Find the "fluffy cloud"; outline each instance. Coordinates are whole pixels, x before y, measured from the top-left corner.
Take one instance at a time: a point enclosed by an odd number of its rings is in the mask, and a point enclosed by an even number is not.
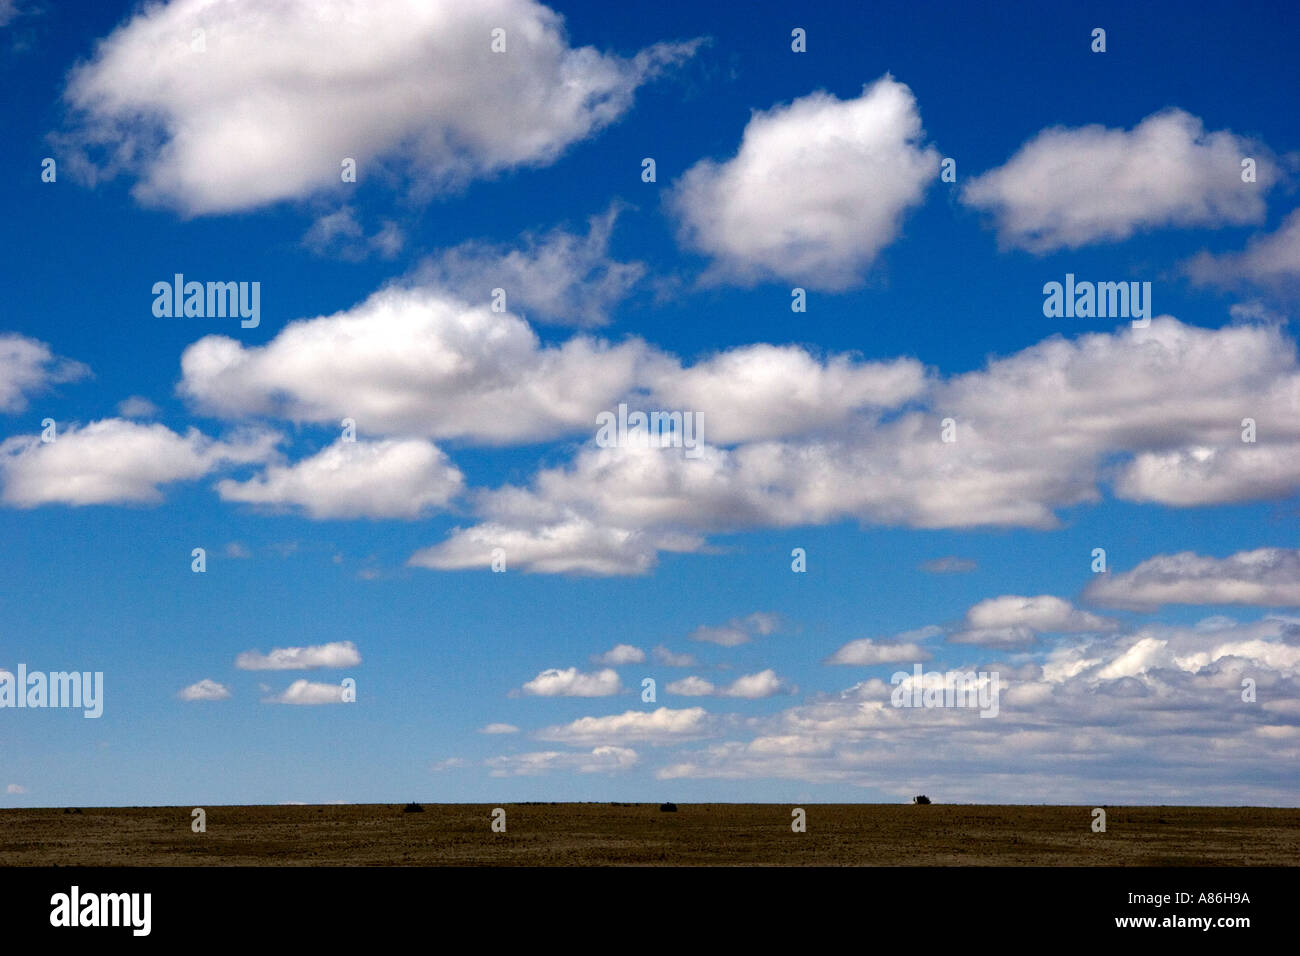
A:
[[[341,160],[355,159],[360,181],[408,176],[423,194],[458,188],[469,180],[515,167],[550,164],[568,147],[618,119],[630,108],[636,87],[692,54],[696,44],[658,44],[628,60],[568,45],[561,16],[533,0],[486,0],[473,4],[434,0],[414,4],[400,0],[289,0],[269,6],[253,0],[175,0],[143,8],[99,44],[92,58],[71,72],[64,95],[70,114],[64,145],[87,151],[103,176],[125,171],[139,177],[134,192],[141,202],[175,208],[188,215],[236,211],[340,188]],[[507,53],[491,52],[491,30],[506,29]],[[203,50],[193,48],[194,31],[202,31]]]
[[[344,703],[342,685],[310,682],[304,679],[299,679],[291,684],[282,694],[264,697],[262,703],[272,703],[309,706],[329,704]]]
[[[716,741],[700,749],[678,749],[655,773],[661,779],[785,780],[872,788],[901,798],[930,789],[935,778],[945,780],[944,799],[955,802],[1130,803],[1256,803],[1289,806],[1293,801],[1293,775],[1287,771],[1300,754],[1300,621],[1268,617],[1252,624],[1212,618],[1193,628],[1150,626],[1133,632],[1065,639],[1037,662],[1014,668],[989,663],[960,668],[1000,672],[1000,706],[996,719],[982,718],[976,708],[903,708],[891,706],[892,684],[875,678],[769,716],[746,721],[744,738],[714,728]],[[1242,678],[1253,678],[1274,708],[1241,701]]]
[[[1017,648],[1033,644],[1040,633],[1075,633],[1116,630],[1117,622],[1078,609],[1066,600],[1050,595],[1030,597],[1006,595],[980,601],[967,611],[964,620],[964,629],[950,635],[948,639],[955,644],[973,644],[991,647]]]
[[[220,683],[206,678],[182,689],[177,695],[179,699],[186,701],[210,701],[229,699],[231,694],[228,688]]]
[[[160,424],[142,424],[119,419],[105,419],[80,427],[73,425],[58,430],[56,441],[42,442],[39,435],[16,436],[0,443],[0,473],[4,481],[3,502],[23,509],[51,503],[74,505],[137,503],[153,504],[163,500],[159,485],[197,479],[222,466],[266,461],[273,453],[277,437],[268,433],[248,433],[223,442],[209,439],[191,427],[183,437]]]
[[[505,486],[474,497],[480,522],[419,553],[413,563],[434,567],[485,567],[494,545],[523,547],[531,568],[606,574],[645,573],[661,550],[702,551],[708,535],[765,527],[795,527],[844,521],[925,528],[1056,527],[1056,509],[1099,502],[1107,480],[1118,497],[1177,506],[1255,500],[1300,489],[1300,383],[1295,344],[1277,325],[1235,325],[1208,330],[1159,316],[1148,327],[1051,338],[967,373],[929,383],[921,403],[910,402],[891,417],[858,415],[830,434],[744,442],[733,449],[701,444],[699,457],[686,459],[678,448],[582,446],[569,464],[542,469],[527,487]],[[1234,466],[1151,473],[1151,461],[1208,447]],[[1259,442],[1241,443],[1241,420],[1248,415],[1259,422]],[[940,441],[940,421],[948,415],[956,419],[956,442]]]
[[[770,668],[754,674],[741,676],[719,692],[720,696],[747,699],[761,699],[781,694],[793,694],[797,689],[781,678]]]
[[[682,696],[710,696],[716,692],[716,687],[712,682],[700,677],[693,675],[671,682],[665,688],[667,693]]]
[[[1276,177],[1261,148],[1227,131],[1206,133],[1200,119],[1175,108],[1149,116],[1130,131],[1093,125],[1077,128],[1054,127],[1039,132],[1002,166],[969,180],[962,193],[964,203],[994,215],[1001,243],[1039,253],[1128,238],[1138,232],[1164,227],[1214,227],[1259,222],[1265,214],[1264,194]],[[1242,183],[1240,161],[1245,156],[1258,157],[1257,183]]]
[[[588,697],[599,697],[615,695],[623,689],[617,672],[609,668],[590,674],[580,672],[574,667],[564,669],[550,669],[542,671],[538,676],[524,684],[522,689],[525,694],[540,696]]]
[[[1241,252],[1218,255],[1202,252],[1184,264],[1185,271],[1196,284],[1235,287],[1245,282],[1268,286],[1293,286],[1300,278],[1300,208],[1290,213],[1275,232],[1253,238]]]
[[[969,609],[965,616],[965,624],[972,628],[993,628],[1025,626],[1038,632],[1055,633],[1073,633],[1112,630],[1117,627],[1116,622],[1078,609],[1068,601],[1051,595],[1028,597],[1005,595],[981,601]]]
[[[593,657],[593,662],[611,666],[643,663],[646,659],[645,652],[635,646],[624,644],[618,644],[603,654]]]
[[[235,667],[245,670],[285,670],[353,667],[361,664],[362,659],[354,643],[350,641],[341,641],[315,646],[276,648],[267,655],[257,651],[242,652],[236,657]]]
[[[566,724],[547,727],[536,734],[540,739],[568,743],[576,745],[607,744],[612,741],[641,742],[657,745],[704,736],[708,731],[708,715],[704,708],[698,707],[677,710],[661,707],[653,711],[630,710],[621,714],[598,717],[584,717]]]
[[[886,76],[865,88],[859,98],[843,101],[821,91],[753,116],[746,127],[737,156],[721,164],[705,159],[688,170],[674,186],[669,203],[681,222],[682,241],[715,259],[714,275],[746,283],[768,278],[784,278],[812,288],[838,290],[857,284],[880,251],[897,237],[906,210],[920,203],[929,184],[938,174],[939,154],[933,147],[922,147],[924,135],[914,96],[908,87]]]
[[[90,374],[89,369],[81,363],[55,356],[47,344],[15,333],[0,334],[0,412],[19,412],[27,409],[29,396],[58,383],[74,381]]]
[[[702,433],[711,443],[720,444],[804,435],[841,426],[856,413],[893,408],[920,396],[926,385],[923,365],[912,359],[862,363],[843,353],[821,360],[800,347],[757,344],[731,349],[688,367],[663,362],[649,382],[658,405],[701,412],[703,418]]]
[[[1121,573],[1112,572],[1094,577],[1085,590],[1084,599],[1096,604],[1138,610],[1152,610],[1167,604],[1208,605],[1241,605],[1267,607],[1300,607],[1300,549],[1260,548],[1233,554],[1222,559],[1185,552],[1158,555],[1144,561],[1130,571]]]
[[[878,642],[869,638],[851,641],[838,648],[824,663],[834,665],[872,666],[878,664],[932,660],[933,655],[917,642],[929,639],[942,633],[940,628],[932,626],[901,634],[891,640]]]
[[[597,746],[589,753],[574,753],[549,751],[494,757],[485,761],[492,777],[513,776],[530,776],[558,770],[573,771],[580,773],[610,773],[630,769],[638,763],[639,758],[636,751],[629,748],[613,746]]]
[[[340,439],[320,452],[290,466],[271,465],[263,473],[243,482],[225,478],[216,487],[223,500],[263,505],[300,507],[316,519],[365,517],[415,519],[431,509],[441,509],[462,491],[464,477],[437,447],[422,439],[347,442]]]
[[[608,323],[610,310],[626,297],[647,271],[643,263],[614,261],[609,256],[609,242],[620,207],[615,204],[603,215],[591,217],[585,238],[557,228],[541,236],[525,233],[517,247],[497,246],[475,241],[466,242],[429,259],[415,272],[421,282],[450,289],[472,302],[488,301],[494,288],[504,289],[508,306],[519,312],[521,304],[539,320],[560,324],[593,327]]]
[[[225,336],[206,336],[183,352],[181,392],[201,410],[228,417],[270,415],[305,422],[337,424],[342,418],[353,417],[362,433],[418,435],[435,438],[473,438],[484,443],[534,442],[575,431],[595,432],[595,414],[613,406],[639,378],[650,351],[636,339],[618,346],[585,337],[573,337],[559,347],[543,347],[531,326],[509,313],[492,313],[488,299],[473,307],[441,290],[393,287],[379,291],[354,308],[334,315],[290,323],[267,345],[249,347]]]

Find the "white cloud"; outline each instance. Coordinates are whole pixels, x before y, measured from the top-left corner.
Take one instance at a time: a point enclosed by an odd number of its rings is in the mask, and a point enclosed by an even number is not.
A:
[[[4,502],[23,509],[51,503],[74,505],[137,503],[153,504],[162,500],[161,484],[197,479],[224,465],[266,461],[272,455],[277,436],[263,432],[238,435],[228,442],[209,439],[191,427],[183,437],[160,424],[142,424],[119,419],[106,419],[83,426],[70,425],[57,430],[55,442],[42,442],[39,435],[16,436],[0,443],[0,472],[4,480]]]
[[[964,203],[994,215],[1001,244],[1040,253],[1106,241],[1123,241],[1138,232],[1165,227],[1215,227],[1259,222],[1265,214],[1264,194],[1275,179],[1275,171],[1260,147],[1227,131],[1206,132],[1200,119],[1176,108],[1150,115],[1130,131],[1111,129],[1096,124],[1077,128],[1053,127],[1039,132],[1002,166],[969,180],[962,193]],[[1240,161],[1246,155],[1258,158],[1257,183],[1242,183]]]
[[[1216,256],[1204,251],[1183,264],[1184,268],[1195,284],[1234,287],[1245,281],[1266,286],[1284,286],[1293,284],[1300,279],[1300,208],[1290,213],[1275,232],[1251,239],[1243,251]]]
[[[626,644],[618,644],[603,654],[593,657],[593,662],[611,666],[617,666],[642,663],[647,659],[644,651],[634,646]]]
[[[886,641],[879,641],[869,638],[858,639],[847,643],[838,648],[824,663],[835,665],[871,666],[886,663],[925,661],[931,660],[933,655],[916,642],[934,637],[943,632],[934,626],[908,632]]]
[[[1188,551],[1153,556],[1126,573],[1112,572],[1095,576],[1084,591],[1084,599],[1095,604],[1138,610],[1152,610],[1167,604],[1204,605],[1238,605],[1268,607],[1300,607],[1300,550],[1268,547],[1236,553],[1221,559]]]
[[[794,693],[796,689],[770,669],[766,669],[760,672],[739,677],[733,683],[719,691],[720,696],[747,699],[762,699],[785,693]]]
[[[638,339],[615,345],[579,335],[556,347],[544,347],[530,326],[510,313],[492,313],[488,299],[473,307],[440,290],[392,287],[379,291],[354,308],[329,316],[289,323],[268,345],[250,347],[225,336],[207,336],[185,349],[179,391],[203,411],[227,417],[272,415],[297,421],[334,424],[350,416],[364,434],[413,435],[436,438],[471,438],[484,443],[536,442],[575,431],[595,432],[595,414],[612,406],[641,375],[640,367],[651,354]]]
[[[31,395],[44,391],[54,384],[74,381],[90,375],[88,367],[79,362],[55,356],[47,344],[15,333],[0,334],[0,412],[10,413],[25,411]]]
[[[234,665],[241,670],[282,670],[353,667],[362,664],[361,656],[353,641],[339,641],[314,646],[275,648],[268,655],[257,651],[246,651],[238,654]]]
[[[9,783],[6,788],[6,793],[10,795],[20,795],[28,792],[25,786],[14,783]],[[1,22],[0,25],[4,25]]]
[[[304,679],[300,679],[293,682],[282,694],[269,696],[263,699],[262,703],[272,703],[296,705],[318,705],[344,703],[342,685],[310,682]]]
[[[658,779],[784,780],[865,787],[904,798],[921,791],[946,802],[978,803],[1022,802],[1100,804],[1263,804],[1291,806],[1294,792],[1285,771],[1295,761],[1300,703],[1300,622],[1268,617],[1252,624],[1215,619],[1194,628],[1151,626],[1133,632],[1065,638],[1037,662],[1014,668],[982,662],[957,669],[1000,672],[1000,708],[994,720],[981,717],[977,708],[903,708],[891,706],[892,684],[876,678],[769,716],[722,724],[716,741],[699,748],[676,749],[656,772]],[[1241,701],[1241,680],[1247,675],[1259,683],[1261,698],[1288,703],[1269,709]],[[932,787],[935,779],[945,782],[937,795]]]
[[[616,262],[609,257],[609,240],[621,207],[615,203],[605,214],[591,217],[586,237],[557,228],[541,236],[525,233],[516,245],[502,246],[473,241],[463,243],[426,260],[416,272],[419,282],[449,289],[471,302],[487,302],[498,287],[506,292],[506,303],[515,313],[526,311],[542,322],[591,327],[606,325],[611,310],[627,296],[647,271],[642,262]]]
[[[183,701],[211,701],[228,699],[232,695],[225,685],[210,679],[206,678],[182,689],[177,695]]]
[[[617,672],[609,667],[593,673],[580,673],[575,666],[567,669],[550,669],[542,671],[538,676],[524,684],[522,689],[525,694],[540,696],[588,697],[599,697],[615,695],[623,689]]]
[[[239,560],[252,558],[252,555],[248,548],[240,542],[236,541],[231,541],[225,546],[224,553],[227,558]]]
[[[711,696],[717,691],[713,683],[703,678],[693,675],[668,683],[665,688],[667,693],[682,696]]]
[[[906,210],[919,204],[938,172],[939,154],[933,147],[922,147],[924,133],[911,89],[885,75],[855,99],[844,101],[822,91],[752,115],[736,156],[721,164],[705,159],[689,169],[673,187],[669,203],[681,222],[683,242],[715,258],[714,275],[746,283],[778,277],[811,288],[840,290],[857,284],[881,250],[897,238]]]
[[[659,664],[669,667],[694,667],[697,663],[695,656],[688,653],[676,653],[661,644],[653,649],[654,660]]]
[[[341,438],[318,453],[289,466],[269,465],[263,473],[241,482],[226,478],[215,486],[223,500],[263,505],[302,507],[312,518],[418,518],[429,510],[443,508],[462,491],[464,477],[441,450],[423,439],[344,442]]]
[[[926,385],[923,365],[907,358],[880,362],[861,362],[844,353],[821,360],[801,347],[760,344],[732,348],[686,368],[667,361],[658,367],[650,383],[657,405],[701,413],[703,438],[716,445],[808,434],[840,427],[855,414],[895,407],[920,396]]]
[[[143,203],[173,207],[188,215],[236,211],[345,188],[340,176],[343,158],[356,160],[358,182],[408,179],[424,195],[458,189],[470,180],[516,167],[543,165],[627,113],[637,87],[692,54],[696,44],[658,44],[628,60],[568,45],[561,16],[532,0],[485,0],[472,4],[441,0],[411,3],[400,0],[289,0],[269,6],[254,0],[175,0],[143,8],[99,44],[92,59],[73,70],[63,98],[71,111],[63,144],[94,152],[100,176],[125,171],[139,177],[133,193]],[[507,53],[491,52],[491,30],[506,29]],[[203,31],[202,53],[191,45],[195,29]]]
[[[518,733],[520,729],[516,726],[508,723],[502,723],[498,722],[489,724],[480,729],[480,733],[491,735],[508,734]]]
[[[780,620],[777,615],[766,612],[755,612],[742,618],[733,618],[721,627],[699,626],[690,636],[690,640],[712,643],[725,647],[734,647],[751,641],[755,635],[764,636],[774,633],[780,627]]]
[[[456,529],[446,541],[422,552],[411,562],[433,567],[486,567],[493,546],[521,546],[532,569],[607,574],[645,574],[662,550],[705,551],[708,534],[843,522],[926,528],[1056,527],[1056,509],[1097,503],[1107,481],[1117,496],[1175,506],[1272,498],[1300,488],[1300,383],[1295,344],[1277,325],[1234,325],[1209,330],[1159,316],[1147,327],[1086,334],[1071,340],[1056,336],[970,372],[930,383],[920,404],[910,402],[891,417],[859,416],[829,434],[744,443],[730,450],[702,443],[699,458],[685,459],[679,448],[582,446],[568,464],[542,469],[527,487],[506,486],[474,496],[479,525]],[[1238,467],[1184,470],[1159,482],[1142,478],[1153,456],[1184,454],[1205,446]],[[1260,423],[1258,444],[1242,444],[1240,420],[1248,413]],[[940,441],[940,421],[955,417],[957,441]]]
[[[630,769],[638,763],[639,757],[636,751],[629,748],[613,746],[597,746],[589,753],[575,753],[548,751],[494,757],[485,761],[491,776],[530,776],[558,770],[575,771],[579,773],[611,773]]]
[[[361,261],[376,253],[382,258],[391,259],[400,252],[405,242],[404,234],[398,225],[390,220],[385,220],[375,232],[367,236],[352,206],[345,205],[333,212],[319,216],[308,229],[302,239],[303,245],[316,254],[354,262]]]
[[[674,710],[663,706],[653,711],[630,710],[620,714],[597,717],[584,717],[566,724],[549,727],[536,733],[540,739],[581,745],[588,744],[606,744],[612,741],[643,742],[656,745],[699,737],[709,732],[707,712],[701,707]]]
[[[493,550],[503,548],[507,566],[538,573],[574,573],[601,576],[646,574],[656,565],[658,551],[695,551],[703,547],[702,539],[689,535],[653,533],[599,526],[584,520],[568,520],[531,529],[522,529],[494,523],[481,524],[468,529],[456,528],[445,542],[415,552],[408,561],[409,565],[439,570],[461,570],[491,566]]]
[[[1080,610],[1064,599],[1050,595],[1029,596],[1005,595],[980,601],[966,612],[965,625],[971,628],[998,628],[1024,626],[1041,633],[1074,633],[1113,630],[1118,626],[1115,621]]]
[[[158,416],[159,410],[157,406],[147,398],[140,396],[131,396],[119,403],[117,407],[118,413],[122,418],[154,418]]]

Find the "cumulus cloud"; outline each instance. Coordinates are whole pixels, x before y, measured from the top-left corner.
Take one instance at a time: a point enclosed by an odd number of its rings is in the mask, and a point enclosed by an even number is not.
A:
[[[720,690],[720,696],[747,699],[761,699],[781,694],[794,694],[797,689],[781,678],[771,669],[766,669],[757,673],[739,677],[727,687]]]
[[[517,244],[506,246],[474,241],[465,242],[428,259],[416,271],[417,281],[450,289],[471,302],[489,301],[494,289],[503,289],[510,309],[531,313],[535,320],[567,325],[593,327],[608,324],[610,311],[628,295],[645,274],[646,266],[639,262],[619,262],[609,258],[610,237],[621,208],[617,203],[602,215],[590,217],[586,237],[557,228],[540,236],[525,232]]]
[[[975,644],[990,647],[1018,648],[1032,644],[1040,633],[1070,633],[1112,631],[1118,627],[1117,622],[1078,609],[1068,601],[1051,595],[1029,596],[1005,595],[980,601],[967,611],[964,620],[964,629],[951,634],[948,639],[955,644]]]
[[[552,771],[561,770],[583,773],[611,773],[630,769],[638,763],[639,757],[636,751],[630,748],[611,746],[598,746],[588,753],[548,751],[494,757],[485,761],[492,777],[537,775]]]
[[[507,169],[551,164],[569,147],[625,115],[639,86],[693,54],[697,43],[657,44],[627,59],[569,45],[561,16],[533,0],[485,0],[474,5],[442,0],[413,4],[396,0],[290,0],[269,6],[254,0],[175,0],[143,7],[99,44],[92,58],[71,72],[63,98],[70,111],[66,131],[55,139],[77,154],[91,178],[125,172],[138,178],[133,193],[142,203],[172,207],[187,215],[231,212],[342,189],[341,162],[355,159],[358,181],[409,179],[420,195],[444,192]],[[506,54],[493,53],[491,30],[506,29]],[[194,49],[194,31],[202,31],[203,50]]]
[[[1294,340],[1273,324],[1239,324],[1212,329],[1189,326],[1165,315],[1147,327],[1048,339],[967,373],[930,382],[920,402],[909,402],[887,418],[865,412],[828,434],[744,442],[730,449],[703,442],[696,458],[686,459],[678,448],[582,446],[569,463],[541,470],[526,487],[509,485],[474,496],[478,525],[455,529],[447,540],[420,553],[412,562],[432,567],[488,567],[492,546],[514,543],[524,549],[532,568],[607,574],[644,574],[662,550],[705,551],[708,534],[858,521],[867,524],[929,528],[1056,527],[1058,509],[1097,503],[1107,482],[1118,497],[1181,507],[1279,496],[1300,488],[1300,381]],[[1151,472],[1151,461],[1208,447],[1219,450],[1209,458],[1235,464]],[[1259,442],[1241,442],[1241,421],[1248,416],[1259,421]],[[956,442],[940,441],[940,421],[951,415],[956,421]]]
[[[938,175],[939,153],[931,146],[923,146],[924,132],[911,89],[886,74],[850,101],[820,91],[753,116],[745,129],[737,155],[722,164],[705,159],[690,168],[673,187],[669,202],[681,225],[682,241],[714,259],[714,277],[748,283],[778,277],[812,288],[839,290],[858,284],[880,251],[896,239],[906,212],[920,203],[930,182]]]
[[[640,374],[650,350],[636,339],[617,345],[579,335],[556,347],[543,346],[530,326],[512,314],[492,312],[488,299],[473,307],[441,290],[392,286],[379,291],[354,308],[330,316],[292,322],[264,346],[248,346],[225,336],[207,336],[187,348],[182,356],[181,393],[203,411],[227,417],[274,416],[302,422],[334,424],[350,416],[364,433],[442,438],[472,438],[485,443],[536,442],[579,430],[594,432],[597,412],[614,406]]]
[[[690,636],[690,640],[717,644],[724,647],[733,647],[750,642],[754,636],[765,636],[774,633],[781,625],[780,619],[777,615],[767,612],[755,612],[746,616],[732,619],[720,627],[700,626]]]
[[[593,673],[579,672],[575,666],[567,669],[550,669],[542,671],[538,676],[523,685],[522,690],[525,694],[540,696],[586,697],[600,697],[618,694],[623,689],[618,673],[609,667]]]
[[[682,696],[710,696],[716,692],[716,687],[712,682],[697,676],[693,675],[668,683],[665,688],[667,693]]]
[[[1041,254],[1058,249],[1071,249],[1099,242],[1125,240],[1136,233],[1164,227],[1216,227],[1260,222],[1265,214],[1264,195],[1277,176],[1263,148],[1227,131],[1206,132],[1200,119],[1176,108],[1145,117],[1133,130],[1109,129],[1097,124],[1076,128],[1054,127],[1041,131],[1000,167],[970,179],[961,193],[964,203],[993,215],[1001,244]],[[1257,183],[1242,183],[1240,162],[1246,156],[1258,157]]]
[[[424,440],[344,441],[340,439],[316,454],[291,465],[269,465],[264,472],[243,482],[230,479],[221,480],[216,487],[223,500],[261,505],[298,507],[316,519],[367,518],[417,518],[430,510],[443,508],[463,490],[463,475],[434,444]]]
[[[48,344],[14,333],[0,334],[0,412],[8,413],[25,411],[31,395],[44,391],[54,384],[74,381],[90,375],[88,367],[79,362],[55,356]]]
[[[569,723],[545,728],[536,734],[540,739],[577,745],[608,744],[612,741],[639,742],[657,745],[704,736],[708,731],[708,715],[704,708],[672,709],[661,707],[653,711],[630,710],[620,714],[597,717],[583,717]]]
[[[662,645],[658,645],[652,651],[655,661],[663,666],[672,667],[694,667],[697,663],[695,656],[688,653],[676,653]]]
[[[83,426],[72,425],[58,429],[56,441],[43,442],[39,435],[15,436],[0,443],[0,475],[4,480],[3,502],[24,509],[52,503],[75,505],[138,503],[153,504],[163,500],[159,485],[197,479],[222,466],[262,462],[272,456],[278,437],[265,431],[240,434],[227,441],[210,440],[191,427],[183,437],[160,424],[142,424],[120,419],[106,419]]]
[[[1213,618],[1192,628],[1152,625],[1132,632],[1069,637],[1021,668],[979,663],[955,670],[1000,671],[1000,706],[996,720],[981,717],[977,708],[917,708],[892,706],[894,686],[881,679],[866,680],[837,694],[824,694],[776,714],[714,728],[713,739],[703,747],[676,749],[656,771],[658,779],[782,780],[872,788],[902,798],[923,790],[935,779],[945,780],[945,800],[974,803],[1027,802],[1082,804],[1257,803],[1288,806],[1293,803],[1293,775],[1287,769],[1300,754],[1300,646],[1296,620],[1269,618],[1248,624]],[[1275,708],[1242,702],[1242,679],[1254,679]]]
[[[229,689],[224,685],[211,679],[206,678],[182,689],[177,695],[183,701],[211,701],[228,699],[231,695]]]
[[[866,638],[851,641],[838,648],[824,663],[832,665],[870,666],[886,663],[925,661],[931,660],[933,655],[917,642],[927,640],[942,633],[941,628],[931,626],[921,629],[905,632],[890,640],[882,641]]]
[[[820,359],[801,347],[758,344],[730,349],[688,367],[662,362],[649,382],[655,401],[664,406],[699,411],[704,417],[703,434],[713,444],[801,436],[837,428],[857,414],[894,408],[920,396],[926,385],[924,368],[917,360],[904,358],[889,361],[863,362],[843,353]]]
[[[1276,287],[1294,287],[1300,280],[1300,208],[1290,213],[1275,232],[1255,237],[1249,241],[1245,249],[1239,252],[1216,255],[1204,251],[1184,263],[1184,270],[1195,284],[1224,286],[1231,288],[1247,283]]]
[[[296,705],[318,705],[344,703],[342,685],[310,682],[305,679],[300,679],[293,682],[282,694],[264,697],[262,703],[272,703]]]
[[[1111,572],[1094,577],[1084,591],[1084,599],[1098,605],[1148,611],[1170,604],[1201,605],[1237,605],[1267,607],[1300,607],[1300,550],[1267,547],[1236,553],[1220,559],[1188,551],[1154,556],[1126,573]]]
[[[634,646],[626,644],[617,644],[606,653],[592,657],[594,662],[611,666],[642,663],[647,659],[644,651]]]
[[[314,646],[275,648],[268,655],[257,651],[246,651],[238,654],[234,665],[241,670],[285,670],[352,667],[362,664],[361,656],[353,641],[340,641]]]
[[[441,570],[461,570],[491,566],[495,549],[503,549],[507,566],[538,573],[570,573],[600,576],[643,575],[655,567],[659,551],[694,552],[703,548],[703,538],[673,533],[658,533],[599,526],[588,520],[571,519],[531,528],[521,528],[495,523],[482,524],[466,529],[456,528],[445,542],[415,552],[407,562],[412,566]]]
[[[1030,597],[1005,595],[980,601],[966,612],[965,624],[973,628],[992,628],[1026,626],[1038,632],[1057,633],[1071,633],[1112,630],[1118,626],[1116,622],[1078,609],[1068,601],[1052,595],[1042,595]]]

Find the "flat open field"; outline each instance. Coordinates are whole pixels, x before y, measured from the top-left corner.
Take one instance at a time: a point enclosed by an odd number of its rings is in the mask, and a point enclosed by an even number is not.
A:
[[[1092,833],[1090,807],[1034,806],[805,804],[808,832],[792,833],[790,804],[681,804],[677,813],[661,812],[657,804],[505,804],[507,832],[491,832],[491,805],[425,805],[424,813],[404,813],[400,805],[207,807],[206,833],[191,832],[191,807],[85,809],[79,814],[53,809],[0,810],[0,865],[157,866],[192,865],[482,866],[719,865],[872,865],[1257,866],[1300,865],[1300,809],[1193,807],[1108,807],[1106,833]]]

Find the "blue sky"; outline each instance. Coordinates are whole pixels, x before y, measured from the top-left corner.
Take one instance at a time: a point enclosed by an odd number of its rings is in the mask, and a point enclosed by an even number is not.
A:
[[[284,3],[267,24],[250,0],[158,5],[0,3],[0,64],[6,124],[0,406],[0,669],[103,671],[105,712],[0,709],[0,799],[8,806],[507,800],[894,801],[920,791],[946,801],[1294,804],[1300,751],[1300,376],[1291,317],[1300,287],[1300,141],[1292,7],[1090,5],[975,11],[960,5],[659,4],[641,16],[599,3]],[[1000,712],[892,708],[890,676],[923,666],[1000,673]],[[705,452],[597,446],[596,415],[619,405],[701,414]],[[1045,317],[1043,286],[1070,273],[1082,281],[1151,283],[1151,319]],[[260,282],[260,319],[155,316],[154,283],[187,280]],[[356,702],[334,700],[342,679],[356,680]],[[343,158],[357,159],[356,183],[339,178]],[[654,648],[696,660],[671,667]]]

